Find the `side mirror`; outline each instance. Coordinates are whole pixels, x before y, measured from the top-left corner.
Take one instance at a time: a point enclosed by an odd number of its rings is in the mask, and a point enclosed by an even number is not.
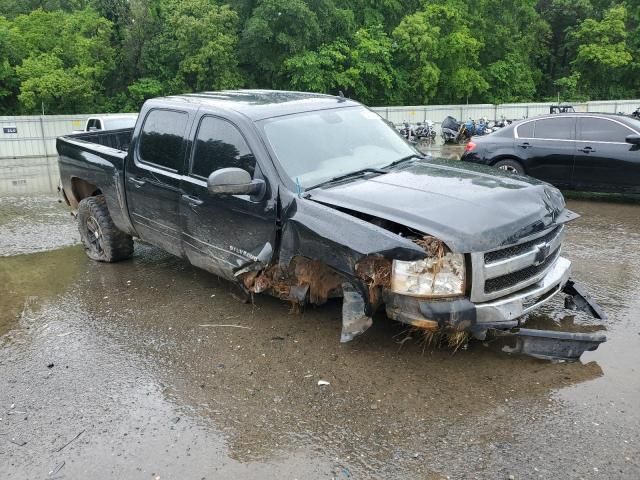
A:
[[[626,143],[628,143],[634,145],[640,145],[640,135],[634,134],[630,135],[628,135],[625,139]]]
[[[223,168],[215,171],[208,177],[207,185],[209,193],[214,194],[243,195],[257,195],[262,193],[265,185],[264,181],[258,179],[252,180],[251,175],[245,170],[238,168]]]

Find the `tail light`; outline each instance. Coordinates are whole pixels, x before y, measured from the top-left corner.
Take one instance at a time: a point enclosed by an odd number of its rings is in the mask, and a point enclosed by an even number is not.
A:
[[[477,145],[473,141],[469,141],[465,147],[465,152],[469,152],[475,149]]]

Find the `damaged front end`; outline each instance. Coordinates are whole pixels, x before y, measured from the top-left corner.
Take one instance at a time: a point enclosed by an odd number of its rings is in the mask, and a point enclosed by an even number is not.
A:
[[[519,352],[542,358],[577,359],[585,351],[594,349],[606,339],[601,335],[587,334],[563,336],[555,331],[522,329],[524,318],[559,293],[567,293],[567,306],[588,311],[601,319],[605,315],[579,285],[570,280],[570,262],[559,255],[565,227],[557,224],[512,244],[486,252],[466,254],[453,252],[442,240],[390,222],[294,197],[286,200],[281,211],[277,245],[277,261],[269,266],[257,265],[237,272],[237,276],[248,293],[267,293],[291,302],[295,310],[309,303],[321,305],[331,298],[343,298],[341,342],[348,342],[370,328],[374,312],[383,305],[388,317],[421,330],[431,339],[448,338],[451,346],[457,348],[468,339],[512,338],[510,352]]]
[[[607,339],[603,334],[563,332],[522,328],[529,313],[537,309],[561,292],[565,294],[565,307],[583,311],[599,319],[606,319],[604,312],[582,287],[570,279],[570,261],[560,256],[561,241],[564,235],[563,226],[556,226],[547,231],[513,245],[492,251],[469,255],[467,263],[472,284],[467,284],[464,295],[438,298],[438,291],[424,292],[428,295],[411,295],[393,288],[385,291],[384,298],[387,315],[396,320],[420,328],[429,330],[429,338],[435,335],[457,338],[456,342],[448,342],[457,348],[464,338],[462,331],[479,340],[499,339],[506,342],[504,352],[520,353],[546,359],[577,360],[584,351],[594,350]],[[434,256],[433,247],[426,249],[427,259],[422,264],[428,266],[423,272],[427,284],[434,283],[430,278],[442,270],[451,270],[450,253],[444,245]]]

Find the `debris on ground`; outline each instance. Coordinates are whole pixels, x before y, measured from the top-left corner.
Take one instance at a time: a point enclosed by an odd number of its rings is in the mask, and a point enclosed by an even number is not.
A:
[[[252,329],[252,327],[234,324],[201,324],[200,327],[226,327],[237,328],[248,329]]]
[[[64,461],[62,461],[52,470],[48,473],[49,477],[55,476],[65,465],[67,463]]]
[[[59,452],[61,451],[77,439],[83,434],[85,430],[82,430],[73,438],[68,442],[55,451],[55,452]]]

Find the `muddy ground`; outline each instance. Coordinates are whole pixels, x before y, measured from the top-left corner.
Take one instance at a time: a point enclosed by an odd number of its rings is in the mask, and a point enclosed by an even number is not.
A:
[[[605,329],[609,341],[577,363],[553,363],[503,354],[476,342],[453,355],[450,350],[425,348],[416,338],[402,343],[405,328],[379,315],[371,330],[350,344],[340,344],[340,305],[336,303],[292,315],[287,304],[268,297],[256,297],[255,305],[243,304],[234,298],[229,284],[149,246],[137,242],[134,260],[112,265],[92,263],[84,255],[71,219],[52,195],[24,197],[0,197],[0,479],[154,478],[169,479],[260,478],[320,479],[331,478],[502,479],[513,478],[640,478],[640,205],[569,200],[569,207],[584,216],[570,226],[564,252],[573,261],[575,276],[584,281],[611,317],[603,325],[582,316],[566,317],[557,301],[532,321],[545,325],[555,321],[576,329]],[[331,383],[320,388],[319,379]]]

